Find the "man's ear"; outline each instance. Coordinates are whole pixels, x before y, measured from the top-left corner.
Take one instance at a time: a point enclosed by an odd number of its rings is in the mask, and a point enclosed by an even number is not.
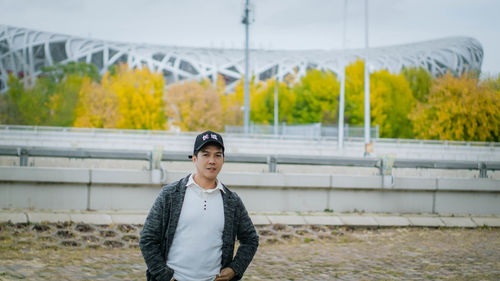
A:
[[[196,164],[197,159],[196,155],[193,155],[192,158],[193,163]]]

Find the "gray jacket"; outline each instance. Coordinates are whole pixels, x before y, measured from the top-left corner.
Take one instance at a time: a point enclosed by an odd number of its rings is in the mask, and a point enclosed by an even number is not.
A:
[[[167,258],[174,236],[183,204],[188,176],[178,181],[164,186],[155,201],[146,219],[140,238],[140,247],[148,269],[146,273],[147,280],[167,281],[172,279],[174,271],[166,265]],[[258,246],[259,239],[254,226],[241,200],[236,193],[232,192],[224,186],[226,193],[222,192],[224,212],[224,228],[222,238],[223,242],[222,249],[222,268],[229,267],[235,271],[236,275],[232,280],[238,280],[242,278],[243,274],[253,258]],[[233,257],[236,237],[239,241],[240,245],[235,256]]]

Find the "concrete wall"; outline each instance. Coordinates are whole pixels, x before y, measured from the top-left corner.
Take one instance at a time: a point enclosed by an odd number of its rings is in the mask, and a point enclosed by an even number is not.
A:
[[[355,211],[401,213],[432,213],[451,214],[500,215],[500,181],[489,179],[432,178],[414,177],[346,176],[319,174],[295,174],[227,172],[220,175],[221,181],[241,196],[249,211],[259,212],[296,211],[322,211],[328,208],[337,212]],[[73,210],[146,210],[150,208],[160,189],[162,184],[153,183],[151,171],[138,170],[84,169],[25,167],[0,167],[0,208],[66,209]],[[167,173],[163,182],[172,182],[186,176],[185,172],[172,172]]]

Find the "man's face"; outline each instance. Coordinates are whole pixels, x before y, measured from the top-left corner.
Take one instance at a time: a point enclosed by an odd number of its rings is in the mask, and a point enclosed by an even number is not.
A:
[[[192,158],[196,168],[196,174],[208,180],[215,180],[218,174],[222,168],[224,161],[224,157],[223,153],[222,148],[216,145],[206,145]]]

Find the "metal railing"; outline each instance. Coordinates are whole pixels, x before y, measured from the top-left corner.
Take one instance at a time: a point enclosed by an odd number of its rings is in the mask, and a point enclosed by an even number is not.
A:
[[[268,172],[276,172],[278,164],[292,165],[315,165],[336,166],[359,167],[378,168],[380,175],[392,175],[392,168],[416,168],[439,169],[456,169],[479,170],[481,178],[487,178],[487,170],[500,170],[500,161],[461,161],[439,160],[418,160],[369,157],[362,158],[352,157],[319,157],[287,156],[261,155],[235,154],[226,155],[225,162],[232,163],[243,163],[268,164]],[[19,157],[19,166],[27,166],[29,157],[54,157],[61,158],[94,159],[131,160],[143,160],[149,162],[149,170],[159,166],[160,161],[191,161],[188,157],[189,152],[184,153],[167,151],[111,150],[67,148],[28,147],[16,146],[0,146],[0,156],[12,156]]]
[[[195,136],[197,132],[182,132],[172,131],[150,130],[116,129],[87,128],[65,127],[37,126],[12,125],[0,125],[0,138],[2,134],[19,133],[30,133],[34,134],[59,133],[65,133],[69,136],[73,135],[84,134],[88,136],[93,136],[108,135],[129,137],[133,135],[140,137],[145,137],[156,136],[160,137],[177,136]],[[375,137],[371,139],[375,144],[418,145],[428,145],[450,147],[450,146],[463,147],[500,147],[500,142],[483,142],[461,141],[424,140],[418,139],[401,139],[379,138]],[[224,134],[236,137],[240,136],[245,138],[258,139],[310,139],[310,137],[306,137],[299,135],[286,135],[260,134],[256,133],[245,136],[236,131],[232,132],[229,130]],[[351,136],[345,138],[347,142],[364,142],[363,137],[354,136],[354,132]],[[338,137],[328,135],[319,137],[322,140],[331,140],[336,141]]]
[[[337,138],[338,134],[338,126],[327,126],[320,123],[290,125],[283,123],[278,125],[277,136],[297,136],[305,138],[320,138],[327,137],[332,138]],[[249,128],[250,134],[259,135],[275,135],[275,130],[273,125],[268,125],[254,124],[252,123]],[[364,127],[352,126],[345,124],[344,129],[344,135],[345,139],[354,138],[363,138],[364,131]],[[243,134],[244,130],[243,126],[237,126],[225,125],[225,133],[234,134]],[[379,138],[379,125],[372,127],[370,133],[375,138]]]

